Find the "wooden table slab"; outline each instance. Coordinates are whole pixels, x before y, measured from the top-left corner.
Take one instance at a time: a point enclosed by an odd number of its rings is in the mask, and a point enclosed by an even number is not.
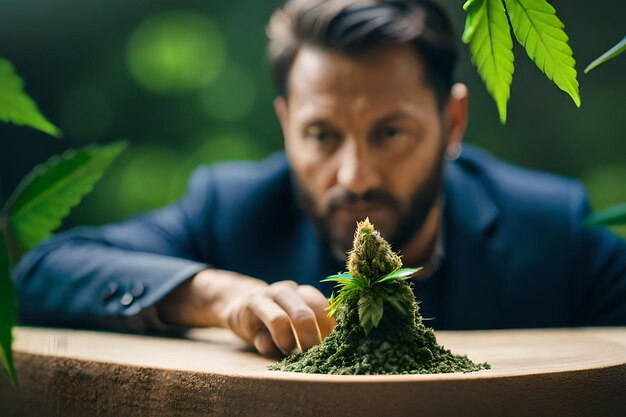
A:
[[[22,386],[17,390],[10,387],[6,378],[0,378],[0,416],[8,416],[256,416],[559,416],[626,416],[626,328],[610,328],[436,332],[439,342],[457,354],[466,354],[475,361],[492,363],[492,370],[463,374],[372,376],[339,376],[285,373],[265,370],[272,361],[255,354],[228,331],[217,329],[190,331],[186,339],[58,329],[17,328],[14,347],[17,367]]]

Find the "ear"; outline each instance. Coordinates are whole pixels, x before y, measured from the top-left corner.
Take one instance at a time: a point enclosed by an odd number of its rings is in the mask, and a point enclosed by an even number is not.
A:
[[[467,127],[468,111],[468,90],[466,85],[461,83],[457,83],[452,86],[450,96],[447,104],[446,113],[448,123],[447,126],[447,149],[450,154],[459,154],[462,141]]]
[[[274,99],[273,105],[274,103],[274,110],[281,127],[285,141],[287,142],[288,129],[289,123],[288,107],[286,99],[281,96],[279,96]]]

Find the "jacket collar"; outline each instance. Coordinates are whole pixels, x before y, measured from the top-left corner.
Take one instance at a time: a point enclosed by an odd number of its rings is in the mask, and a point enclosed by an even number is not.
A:
[[[484,153],[470,148],[464,150],[464,156],[458,160],[447,164],[445,181],[446,205],[444,215],[446,230],[446,257],[443,267],[445,280],[440,300],[442,306],[439,326],[450,329],[495,328],[500,327],[499,312],[503,278],[506,276],[506,259],[502,246],[503,242],[496,230],[499,214],[499,210],[489,190],[485,172],[492,160]]]
[[[449,215],[456,219],[461,219],[461,224],[469,232],[475,234],[487,234],[495,224],[499,216],[499,209],[482,183],[478,182],[480,174],[478,167],[479,160],[486,157],[482,152],[472,147],[466,147],[461,158],[447,163],[444,184],[444,190],[446,197],[446,204]]]

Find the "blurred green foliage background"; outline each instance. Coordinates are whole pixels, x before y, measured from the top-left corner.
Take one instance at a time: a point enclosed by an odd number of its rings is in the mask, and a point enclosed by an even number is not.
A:
[[[189,174],[197,164],[236,159],[259,159],[282,147],[282,137],[272,109],[274,91],[265,54],[265,26],[271,13],[283,1],[99,0],[0,0],[0,56],[11,60],[26,83],[26,91],[38,102],[43,113],[65,133],[62,141],[42,137],[42,132],[0,124],[0,194],[6,197],[23,175],[50,155],[91,142],[104,143],[128,137],[132,145],[101,182],[65,222],[65,227],[119,221],[133,214],[162,206],[183,195]],[[465,17],[461,0],[443,0],[456,26],[461,54],[458,79],[467,83],[471,93],[470,124],[465,141],[478,144],[500,157],[520,165],[579,178],[587,184],[594,209],[598,210],[626,200],[626,57],[619,57],[584,76],[581,69],[623,37],[626,3],[613,0],[595,4],[579,1],[549,0],[566,26],[579,73],[582,107],[578,110],[569,98],[540,73],[519,45],[515,45],[515,68],[507,126],[500,125],[496,108],[471,64],[468,49],[459,41]],[[626,227],[615,229],[626,237]]]

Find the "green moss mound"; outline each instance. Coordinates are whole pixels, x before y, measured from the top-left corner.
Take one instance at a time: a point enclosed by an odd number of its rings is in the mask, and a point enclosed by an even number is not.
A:
[[[416,303],[414,303],[414,321],[409,321],[392,311],[386,312],[379,326],[366,336],[359,323],[357,297],[352,297],[344,311],[338,318],[335,328],[320,344],[303,353],[290,356],[274,365],[269,366],[269,370],[310,373],[348,375],[407,374],[427,374],[461,372],[467,373],[491,368],[487,363],[476,364],[464,356],[455,355],[437,343],[433,329],[424,325]]]

